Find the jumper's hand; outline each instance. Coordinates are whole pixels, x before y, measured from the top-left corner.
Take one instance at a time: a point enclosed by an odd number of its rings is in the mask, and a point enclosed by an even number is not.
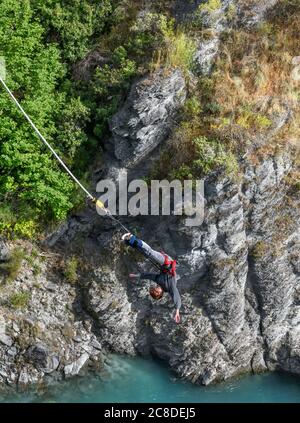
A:
[[[132,235],[131,233],[127,233],[123,235],[122,238],[123,241],[129,241]]]
[[[131,280],[139,280],[140,276],[141,276],[141,274],[129,273],[129,275],[128,275]]]
[[[180,314],[178,309],[177,309],[175,314],[174,319],[177,324],[179,324],[181,319],[180,318]]]

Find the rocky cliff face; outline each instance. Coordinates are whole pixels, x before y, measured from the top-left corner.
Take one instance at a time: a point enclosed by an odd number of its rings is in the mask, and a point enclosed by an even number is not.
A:
[[[298,288],[299,234],[297,223],[299,217],[298,200],[287,196],[288,189],[283,179],[292,165],[289,155],[269,159],[258,165],[244,163],[245,172],[241,181],[237,184],[215,176],[207,179],[206,184],[207,207],[205,221],[200,228],[187,228],[179,221],[145,219],[135,222],[141,230],[141,235],[155,247],[162,248],[177,256],[180,262],[178,285],[183,297],[182,323],[178,326],[172,320],[172,306],[166,297],[158,303],[149,300],[146,286],[138,286],[126,279],[127,271],[148,267],[143,262],[137,263],[119,249],[117,234],[112,232],[112,244],[107,248],[103,247],[103,263],[92,273],[90,283],[86,288],[85,305],[98,324],[101,338],[104,344],[118,352],[152,354],[168,362],[177,373],[195,382],[207,384],[245,372],[282,369],[299,374],[298,337],[299,325]],[[107,270],[107,256],[113,263]],[[101,232],[101,228],[94,228],[94,235]]]
[[[42,253],[29,255],[32,250],[30,244],[23,246],[29,252],[22,261],[22,269],[14,282],[6,282],[3,276],[1,280],[0,343],[0,380],[7,385],[27,386],[29,384],[40,384],[47,381],[60,380],[63,376],[70,377],[78,374],[87,363],[96,367],[101,367],[102,360],[101,345],[91,330],[94,321],[82,310],[80,294],[74,286],[64,283],[61,275],[55,270],[57,258],[53,253]],[[15,247],[13,243],[6,243],[2,241],[0,245],[0,262],[5,262]]]
[[[167,296],[157,303],[148,296],[148,284],[138,284],[128,281],[128,272],[149,269],[143,258],[127,250],[120,242],[121,231],[107,219],[99,217],[89,210],[78,213],[47,239],[47,243],[56,254],[75,251],[79,247],[85,265],[76,288],[61,282],[58,274],[54,281],[50,262],[44,265],[36,287],[33,275],[25,267],[17,283],[33,294],[25,311],[15,313],[3,312],[0,327],[1,381],[26,383],[40,381],[49,376],[76,375],[86,363],[97,362],[104,351],[132,354],[153,355],[166,361],[178,375],[196,383],[208,384],[243,373],[280,369],[300,375],[300,290],[300,267],[299,196],[288,181],[290,172],[296,169],[294,147],[287,147],[260,159],[256,149],[265,145],[291,118],[290,107],[283,107],[274,116],[268,132],[251,144],[251,151],[239,159],[240,170],[238,178],[229,179],[220,170],[205,177],[205,217],[202,226],[189,228],[180,217],[148,217],[124,218],[124,223],[132,229],[138,228],[140,236],[153,246],[177,257],[180,263],[178,286],[182,294],[182,324],[176,325],[172,318],[173,309]],[[147,162],[155,157],[172,129],[173,121],[186,96],[186,85],[181,71],[149,75],[135,82],[123,106],[110,123],[111,137],[107,144],[106,166],[116,179],[120,169],[127,169],[131,178],[143,174]],[[242,2],[222,1],[222,10],[214,11],[215,39],[210,47],[201,43],[195,57],[198,67],[195,72],[209,72],[218,50],[219,36],[227,24],[221,12],[233,4],[238,8],[236,24],[253,26],[262,20],[267,12],[276,2],[256,1],[245,7]],[[174,2],[173,15],[187,20],[194,11],[192,2]]]
[[[111,141],[115,158],[119,160],[122,167],[130,168],[134,166],[153,151],[168,135],[172,129],[174,116],[178,110],[184,103],[186,96],[186,92],[185,81],[179,69],[168,75],[164,75],[163,72],[157,72],[151,77],[145,77],[140,81],[133,84],[127,100],[122,108],[113,118],[110,123],[110,128],[113,135]]]

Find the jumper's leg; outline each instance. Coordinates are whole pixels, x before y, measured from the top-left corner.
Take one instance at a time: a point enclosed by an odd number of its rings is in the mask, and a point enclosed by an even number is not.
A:
[[[148,244],[143,241],[141,241],[141,245],[139,248],[143,254],[153,260],[158,264],[162,266],[163,265],[165,260],[164,255],[159,252],[152,249]]]

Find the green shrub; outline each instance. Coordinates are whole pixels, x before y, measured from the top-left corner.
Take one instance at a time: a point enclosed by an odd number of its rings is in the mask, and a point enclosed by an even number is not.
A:
[[[13,230],[15,235],[18,237],[22,238],[33,239],[36,234],[37,229],[37,225],[35,221],[31,220],[26,221],[22,220],[22,221],[16,223]]]
[[[174,36],[169,39],[169,46],[167,47],[166,62],[166,68],[174,68],[178,67],[184,71],[188,71],[192,64],[193,55],[195,51],[195,44],[186,34],[178,32],[174,34]]]
[[[268,128],[272,125],[272,121],[266,116],[260,114],[256,114],[255,119],[255,124],[256,124],[258,128],[264,129]]]
[[[30,217],[31,209],[29,206],[25,214],[21,208],[18,213],[18,211],[13,210],[12,206],[8,205],[0,205],[0,234],[4,235],[6,238],[11,239],[15,238],[32,239],[35,237],[38,229],[38,225],[35,219],[36,216]],[[32,211],[33,215],[35,213]]]
[[[2,0],[0,6],[0,55],[5,57],[7,69],[7,83],[16,94],[19,101],[46,137],[58,151],[64,146],[60,145],[61,139],[56,136],[59,125],[58,121],[71,101],[72,95],[69,85],[64,86],[65,92],[58,87],[62,80],[67,77],[65,64],[61,60],[61,52],[56,44],[50,41],[44,42],[45,30],[40,22],[34,15],[38,1],[33,2],[12,0]],[[33,237],[33,215],[38,221],[42,216],[46,221],[64,219],[72,206],[72,200],[74,185],[62,170],[49,152],[38,139],[29,126],[27,121],[18,113],[13,103],[4,91],[0,89],[0,140],[0,196],[5,196],[7,201],[12,205],[18,218],[16,229],[16,236]],[[19,211],[31,208],[34,214],[21,222]],[[77,121],[76,113],[72,119],[68,112],[64,119],[71,123]],[[78,133],[69,143],[68,148],[73,141],[77,143]],[[2,232],[10,229],[7,223],[2,228]],[[21,43],[21,39],[26,39],[26,43]],[[72,113],[76,112],[76,108],[72,107]]]
[[[263,129],[261,130],[266,129],[270,127],[272,125],[272,121],[266,116],[260,113],[255,112],[251,110],[248,105],[248,107],[244,107],[242,112],[241,112],[237,118],[236,123],[240,126],[245,129],[250,129],[250,128],[258,130]]]
[[[11,306],[12,307],[16,309],[23,309],[27,306],[30,299],[30,293],[26,292],[16,292],[9,297],[8,301]]]
[[[237,13],[237,9],[236,5],[231,3],[228,7],[226,11],[226,15],[227,19],[231,20],[229,21],[233,20]]]
[[[195,117],[199,116],[202,110],[201,103],[198,97],[196,96],[192,96],[186,100],[183,110],[183,115],[185,119],[190,120],[194,117]]]
[[[8,204],[1,204],[0,207],[0,233],[5,236],[5,237],[10,238],[13,230],[14,222],[13,212],[10,205]]]
[[[264,241],[260,241],[256,243],[251,252],[251,256],[257,259],[265,257],[270,250],[270,247],[268,243]]]
[[[140,48],[145,47],[150,47],[150,51],[161,46],[166,40],[171,38],[174,34],[174,19],[171,19],[161,13],[147,12],[143,17],[143,19],[137,19],[130,29],[131,35],[133,35],[133,39],[130,43],[133,45],[139,46]]]
[[[193,57],[196,47],[195,42],[187,35],[183,31],[177,30],[168,35],[164,38],[162,42],[162,46],[156,50],[153,61],[150,66],[151,70],[155,70],[163,67],[167,69],[179,68],[185,73],[190,70],[193,62]]]
[[[31,266],[33,266],[35,262],[34,256],[33,258],[31,255],[25,254],[24,257],[24,261],[25,259],[27,263]]]
[[[114,63],[110,65],[104,65],[101,69],[97,69],[89,87],[90,90],[89,95],[91,100],[92,98],[95,103],[95,112],[94,116],[96,124],[94,128],[94,134],[99,138],[103,136],[108,126],[108,121],[117,110],[123,95],[125,91],[129,88],[131,79],[136,73],[136,66],[135,62],[127,57],[127,53],[124,47],[121,46],[113,52]]]
[[[205,136],[195,138],[191,143],[193,152],[190,163],[183,164],[177,169],[171,171],[171,177],[175,179],[191,179],[191,177],[201,177],[218,168],[224,168],[227,175],[233,177],[238,173],[238,164],[234,155],[230,152],[225,150],[225,146],[214,140],[208,140]]]
[[[197,125],[197,120],[191,120],[191,122],[182,122],[180,127],[175,133],[162,153],[160,157],[151,170],[149,176],[150,179],[166,179],[170,180],[177,179],[181,180],[190,179],[198,179],[203,177],[212,171],[219,169],[223,169],[223,174],[234,180],[238,177],[239,166],[236,156],[227,146],[216,139],[207,137],[203,135],[198,135],[202,130],[201,126]],[[170,161],[170,151],[172,151],[172,158]]]
[[[36,276],[40,275],[42,270],[40,265],[36,263],[33,266],[32,270],[34,275],[35,276]]]
[[[208,0],[208,2],[204,3],[199,6],[199,10],[200,12],[204,12],[211,13],[221,8],[222,7],[222,3],[221,0]]]
[[[34,248],[33,247],[30,254],[33,259],[34,259],[38,258],[39,254],[39,252]]]
[[[70,166],[75,165],[78,152],[88,142],[88,138],[84,131],[86,125],[90,119],[90,109],[86,106],[83,103],[79,97],[76,98],[71,98],[65,105],[65,106],[61,112],[57,122],[59,130],[56,140],[60,147],[60,150],[63,155],[65,162]]]
[[[95,33],[99,34],[104,30],[107,23],[113,10],[113,2],[110,0],[76,0],[60,2],[56,0],[31,0],[32,6],[40,20],[41,20],[49,38],[55,38],[59,43],[65,59],[73,61],[83,57],[87,52],[93,41],[92,37]]]
[[[73,256],[68,260],[66,261],[64,271],[64,275],[67,281],[72,284],[76,283],[78,279],[78,272],[77,274],[78,268],[78,262],[77,258]]]
[[[173,170],[170,174],[170,178],[173,179],[186,180],[193,179],[194,175],[193,174],[193,170],[191,166],[187,164],[183,164],[178,168]]]
[[[4,270],[7,275],[7,282],[11,282],[15,280],[19,274],[22,267],[22,263],[25,256],[24,252],[21,248],[17,247],[11,252],[9,259],[7,263],[1,263],[0,265],[0,269]]]

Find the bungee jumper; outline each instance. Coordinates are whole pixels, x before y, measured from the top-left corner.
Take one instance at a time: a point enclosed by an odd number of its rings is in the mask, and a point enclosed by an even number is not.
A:
[[[175,312],[174,319],[177,324],[180,323],[180,319],[181,297],[178,290],[177,285],[176,264],[176,260],[174,260],[168,255],[162,252],[155,251],[146,243],[130,233],[127,233],[122,236],[122,240],[128,245],[138,250],[158,268],[159,273],[142,273],[138,274],[132,273],[129,274],[130,279],[137,280],[150,280],[156,283],[156,285],[150,287],[149,292],[153,299],[158,300],[162,298],[165,291],[170,295],[175,307]]]
[[[47,141],[20,104],[6,84],[0,74],[0,82],[16,106],[31,126],[38,137],[50,151],[63,168],[86,195],[88,199],[92,201],[96,206],[105,211],[106,216],[123,229],[126,233],[121,237],[124,242],[134,248],[138,249],[159,271],[159,273],[153,273],[131,274],[129,275],[131,279],[142,279],[154,281],[157,285],[151,287],[149,292],[152,297],[157,300],[163,297],[164,292],[168,292],[172,299],[176,309],[174,319],[178,324],[180,321],[180,316],[181,298],[177,288],[176,261],[166,254],[155,251],[147,244],[130,233],[128,228],[118,219],[112,215],[109,209],[98,199],[91,194],[76,177],[63,161],[53,148]]]

